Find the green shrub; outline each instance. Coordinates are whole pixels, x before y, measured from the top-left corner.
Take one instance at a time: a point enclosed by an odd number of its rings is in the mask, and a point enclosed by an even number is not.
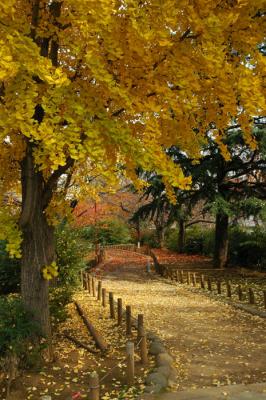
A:
[[[256,228],[252,230],[244,230],[239,228],[235,228],[230,230],[229,253],[230,262],[234,264],[245,266],[253,266],[260,269],[266,269],[266,233],[264,229],[260,228]]]
[[[203,253],[204,243],[204,235],[203,230],[197,227],[192,227],[194,228],[187,229],[186,233],[185,244],[184,249],[185,253],[192,254],[201,254]]]
[[[57,286],[72,287],[77,287],[79,280],[80,275],[80,271],[86,267],[84,259],[87,250],[86,245],[82,242],[81,237],[81,230],[73,228],[68,225],[60,225],[56,230],[55,234],[56,242],[56,261],[59,268],[59,275],[57,281]]]
[[[36,359],[40,354],[41,347],[40,342],[35,339],[39,337],[38,325],[34,322],[31,317],[24,309],[19,297],[11,296],[0,296],[0,358],[6,358],[12,354],[16,356],[23,365],[31,367],[36,363]],[[34,342],[34,347],[32,344]]]
[[[143,245],[147,245],[152,248],[159,248],[158,240],[156,235],[156,231],[153,229],[152,231],[151,229],[149,230],[147,229],[143,231],[141,237],[141,244]]]
[[[91,225],[83,228],[83,238],[94,244],[97,238],[98,243],[103,245],[110,244],[123,244],[130,243],[132,240],[130,231],[129,227],[126,223],[122,221],[117,219],[101,221],[96,225]]]
[[[79,278],[81,270],[85,269],[86,265],[84,258],[87,250],[81,239],[81,232],[79,229],[75,229],[66,224],[62,224],[56,228],[56,242],[57,264],[59,267],[59,274],[53,287],[50,288],[50,309],[54,322],[59,322],[65,320],[67,316],[67,309],[66,307],[72,300],[73,295],[80,282]]]
[[[173,229],[171,229],[167,230],[166,234],[165,243],[166,248],[167,248],[172,251],[178,251],[178,236],[179,232],[177,228]]]
[[[229,263],[232,264],[250,267],[253,266],[260,269],[266,269],[266,232],[264,228],[246,229],[239,226],[229,229]],[[215,236],[215,232],[214,228],[210,229],[211,228],[190,227],[186,232],[185,252],[189,254],[199,254],[212,257],[214,252]],[[178,229],[173,229],[168,232],[166,242],[167,248],[173,251],[177,251],[178,241]]]
[[[6,241],[0,241],[0,295],[12,293],[16,293],[19,291],[20,281],[20,263],[17,259],[13,259],[9,258],[8,254],[5,249],[6,247]]]
[[[194,226],[186,230],[185,241],[184,252],[190,254],[202,254],[210,256],[213,254],[214,242],[214,229],[205,229],[198,226]],[[174,229],[170,229],[167,233],[165,242],[168,249],[174,251],[178,251],[178,232],[179,234],[178,228]]]

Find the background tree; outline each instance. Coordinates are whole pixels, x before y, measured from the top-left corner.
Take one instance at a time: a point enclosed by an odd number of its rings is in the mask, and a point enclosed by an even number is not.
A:
[[[48,282],[43,274],[47,267],[56,274],[54,242],[54,225],[59,214],[67,214],[68,200],[66,188],[83,194],[90,175],[100,175],[113,183],[115,176],[125,173],[139,185],[134,172],[137,166],[160,173],[170,195],[172,186],[187,187],[191,180],[184,176],[180,167],[170,161],[163,150],[163,146],[177,145],[191,157],[199,157],[206,130],[213,120],[216,124],[216,139],[226,156],[221,140],[222,131],[233,114],[244,129],[246,142],[254,147],[254,140],[249,133],[250,117],[265,109],[265,98],[262,93],[265,61],[257,49],[257,43],[261,43],[265,25],[262,12],[264,0],[242,2],[194,0],[190,3],[171,0],[142,2],[107,0],[12,0],[0,3],[0,126],[1,148],[0,191],[1,195],[14,191],[22,196],[22,207],[14,213],[8,205],[0,210],[1,238],[8,241],[8,249],[13,256],[22,256],[21,291],[25,307],[34,314],[44,334],[50,335],[48,296]]]
[[[181,252],[184,247],[185,228],[199,222],[210,222],[209,218],[204,220],[204,214],[211,211],[216,216],[215,232],[214,265],[218,267],[225,267],[228,259],[228,236],[229,218],[234,216],[234,219],[245,218],[251,215],[255,216],[259,214],[264,207],[264,202],[266,195],[265,175],[266,165],[265,129],[263,123],[257,123],[253,132],[257,142],[257,147],[252,149],[244,143],[242,131],[237,128],[229,129],[223,143],[226,147],[228,154],[227,161],[222,155],[219,147],[213,138],[213,134],[209,130],[207,143],[202,147],[203,157],[196,163],[177,147],[173,146],[167,151],[174,161],[182,165],[183,171],[192,177],[191,189],[184,191],[175,188],[176,201],[172,205],[166,195],[165,186],[160,176],[151,174],[148,180],[150,185],[146,190],[146,196],[151,198],[150,202],[138,210],[134,217],[152,218],[159,213],[168,210],[168,225],[178,220],[179,226],[178,248]],[[201,204],[202,217],[187,221],[192,217],[195,206]]]

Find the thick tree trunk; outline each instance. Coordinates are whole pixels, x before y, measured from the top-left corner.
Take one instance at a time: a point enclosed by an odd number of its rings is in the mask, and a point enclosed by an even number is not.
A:
[[[22,251],[21,290],[22,300],[26,309],[32,313],[34,319],[38,322],[42,334],[49,338],[51,333],[48,297],[48,281],[43,278],[42,273],[42,268],[47,265],[50,265],[55,256],[54,243],[54,229],[48,224],[45,212],[46,205],[45,202],[44,181],[41,173],[35,171],[33,160],[32,150],[29,144],[26,156],[22,163],[22,210],[20,222],[23,236]]]
[[[185,240],[185,223],[183,219],[180,219],[179,222],[178,243],[178,249],[179,253],[183,253],[184,252]]]
[[[227,265],[228,257],[228,246],[229,242],[228,237],[228,233],[229,219],[228,215],[222,213],[218,213],[216,216],[215,240],[214,259],[214,266],[217,268],[223,268]]]

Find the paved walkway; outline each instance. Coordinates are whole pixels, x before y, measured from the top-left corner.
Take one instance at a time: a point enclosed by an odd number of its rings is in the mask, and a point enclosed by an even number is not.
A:
[[[191,390],[182,391],[175,393],[168,393],[157,395],[144,395],[140,397],[140,400],[266,400],[266,384],[251,384],[249,385],[235,385],[225,386],[218,388],[210,388]]]
[[[162,338],[175,359],[175,363],[178,373],[177,381],[173,383],[172,390],[178,392],[174,398],[167,394],[159,398],[169,400],[176,399],[185,400],[204,399],[217,399],[224,398],[228,387],[236,388],[238,384],[246,384],[262,383],[261,391],[266,388],[266,367],[265,320],[236,309],[198,293],[193,293],[181,285],[172,286],[154,275],[147,276],[144,263],[121,265],[121,259],[117,269],[113,258],[111,270],[103,275],[104,285],[108,290],[113,291],[116,297],[122,297],[124,305],[130,304],[134,315],[144,312],[146,328],[155,332]],[[200,390],[191,394],[192,397],[182,397],[182,391],[193,389]],[[243,397],[227,397],[239,400],[253,398],[242,388]],[[255,399],[264,399],[266,394],[259,394]],[[210,392],[212,397],[207,397],[206,387]]]

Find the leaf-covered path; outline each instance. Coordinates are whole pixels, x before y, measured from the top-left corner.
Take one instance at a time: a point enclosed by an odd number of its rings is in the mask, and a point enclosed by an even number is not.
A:
[[[265,382],[266,390],[265,339],[265,321],[258,317],[249,315],[242,311],[234,309],[230,306],[199,293],[193,293],[180,284],[172,285],[153,274],[149,276],[145,270],[147,257],[139,255],[134,256],[129,253],[121,251],[113,251],[108,253],[108,260],[102,267],[101,271],[106,289],[114,292],[116,297],[122,297],[124,305],[131,304],[134,315],[144,312],[146,328],[159,334],[176,360],[176,367],[178,371],[178,379],[172,389],[177,391],[189,388],[201,388],[242,383],[246,384],[260,382]]]

